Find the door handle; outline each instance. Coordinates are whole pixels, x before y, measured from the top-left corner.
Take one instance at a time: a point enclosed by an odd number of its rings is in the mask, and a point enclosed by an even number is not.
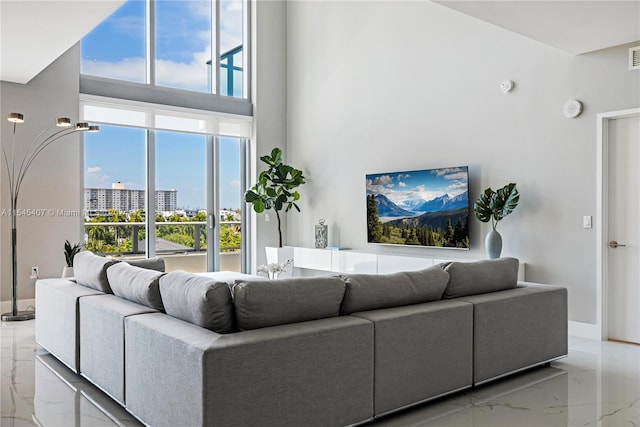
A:
[[[215,220],[213,215],[211,214],[209,214],[209,228],[212,229],[215,227]]]
[[[613,240],[609,242],[609,247],[614,249],[618,247],[624,247],[627,245],[623,244],[619,244],[617,241]]]

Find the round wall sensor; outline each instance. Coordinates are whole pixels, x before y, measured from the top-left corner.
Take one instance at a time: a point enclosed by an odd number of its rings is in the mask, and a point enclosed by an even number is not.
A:
[[[514,86],[514,82],[510,80],[503,80],[505,81],[501,82],[500,88],[502,92],[506,94],[512,90]]]
[[[582,112],[583,106],[581,102],[577,100],[569,100],[564,104],[563,111],[564,116],[568,118],[575,118],[579,116]]]

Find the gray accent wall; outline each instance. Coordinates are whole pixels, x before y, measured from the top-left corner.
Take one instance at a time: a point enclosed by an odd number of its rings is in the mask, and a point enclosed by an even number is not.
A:
[[[287,35],[286,22],[286,5],[284,1],[251,1],[253,21],[251,38],[252,48],[252,95],[254,119],[252,146],[253,161],[258,171],[265,170],[259,157],[271,152],[274,147],[283,148],[285,161],[289,161],[289,152],[285,149],[286,139],[286,102],[287,84],[286,75],[287,53],[285,48]],[[255,215],[254,228],[256,253],[252,254],[256,265],[266,263],[264,246],[278,246],[277,218],[274,211],[268,211],[270,219],[267,223],[264,214],[256,215],[250,209],[250,216]],[[287,218],[283,215],[283,241],[286,242]],[[257,174],[254,173],[247,185],[251,186],[256,182]],[[247,204],[247,210],[252,208]]]
[[[20,216],[17,223],[18,237],[18,299],[33,299],[35,280],[29,279],[31,266],[39,266],[40,277],[59,277],[65,264],[63,246],[66,239],[76,243],[81,240],[81,217],[59,215],[58,209],[79,212],[82,216],[80,191],[82,181],[80,137],[77,133],[56,142],[41,153],[30,169],[23,183],[18,204],[18,209],[45,209],[44,216]],[[25,149],[41,131],[54,124],[57,117],[70,117],[74,123],[78,121],[79,107],[79,44],[70,49],[25,85],[5,82],[0,82],[1,137],[3,142],[12,142],[12,126],[5,119],[10,112],[22,112],[26,122],[18,127],[16,141],[17,151]],[[10,218],[9,214],[0,216],[0,244],[1,248],[0,267],[0,301],[11,301],[11,239]],[[10,211],[10,201],[4,161],[1,162],[0,171],[2,178],[0,190],[0,210]],[[27,308],[19,304],[21,310]]]
[[[321,217],[329,223],[329,244],[393,254],[397,253],[442,258],[485,258],[484,237],[491,227],[472,218],[470,251],[368,245],[366,239],[365,174],[465,165],[469,165],[471,204],[483,189],[517,182],[521,197],[517,210],[498,225],[503,238],[503,255],[516,257],[526,262],[526,280],[564,286],[569,289],[569,320],[590,323],[596,322],[596,229],[582,229],[582,215],[592,215],[596,225],[596,117],[598,113],[640,107],[640,72],[627,70],[628,45],[577,56],[572,55],[430,2],[288,2],[287,7],[287,161],[304,170],[309,182],[302,190],[301,213],[288,214],[288,245],[314,246],[314,226]],[[564,102],[579,98],[585,106],[582,116],[569,120],[561,114]],[[515,89],[505,96],[498,87],[503,79],[515,80]]]

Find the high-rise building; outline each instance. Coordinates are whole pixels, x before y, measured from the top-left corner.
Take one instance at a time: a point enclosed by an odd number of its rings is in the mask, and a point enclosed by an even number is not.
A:
[[[145,190],[126,189],[122,183],[112,183],[112,188],[85,188],[84,193],[84,207],[89,216],[112,209],[124,212],[129,212],[145,208]],[[155,211],[159,213],[161,212],[174,211],[177,209],[177,190],[173,189],[169,190],[155,190]]]

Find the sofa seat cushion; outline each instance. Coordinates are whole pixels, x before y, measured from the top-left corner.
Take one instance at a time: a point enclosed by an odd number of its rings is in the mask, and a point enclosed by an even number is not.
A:
[[[524,368],[549,361],[566,355],[568,351],[567,289],[556,286],[519,282],[517,288],[465,297],[454,300],[473,304],[474,326],[473,330],[474,362],[474,383],[478,384]]]
[[[517,281],[519,262],[517,258],[499,258],[499,259],[476,261],[477,262],[452,262],[446,265],[445,270],[450,274],[450,279],[444,293],[444,298],[453,298],[511,289],[517,287]]]
[[[54,355],[76,373],[80,372],[79,332],[80,328],[79,313],[79,299],[93,295],[103,295],[103,293],[88,287],[82,286],[65,279],[38,279],[35,286],[35,301],[37,315],[35,321],[35,334],[36,342]]]
[[[127,300],[153,308],[162,311],[164,310],[159,288],[159,280],[165,273],[133,266],[125,262],[114,264],[107,269],[107,274],[110,286],[116,296],[123,298]]]
[[[82,251],[74,256],[74,271],[76,282],[81,285],[106,293],[112,293],[112,291],[107,276],[107,269],[118,262],[112,259],[103,257],[96,255],[89,251]]]
[[[272,326],[338,316],[345,289],[345,283],[338,277],[319,277],[315,278],[292,278],[276,280],[238,281],[233,288],[233,294],[236,318],[238,329],[242,331]]]
[[[341,308],[341,314],[346,315],[356,312],[422,303],[441,299],[450,275],[440,267],[430,267],[419,271],[403,272],[382,275],[366,274],[357,274],[341,276],[346,285],[345,295]]]
[[[92,382],[123,406],[126,402],[124,385],[125,381],[125,356],[124,351],[125,347],[124,324],[127,317],[157,312],[151,308],[125,300],[114,295],[96,295],[81,298],[79,304],[80,330],[80,360],[81,374]]]
[[[228,284],[211,278],[180,271],[176,271],[167,274],[160,278],[159,287],[165,312],[169,315],[219,333],[228,333],[234,331],[233,318],[233,307],[231,299],[231,295]]]

